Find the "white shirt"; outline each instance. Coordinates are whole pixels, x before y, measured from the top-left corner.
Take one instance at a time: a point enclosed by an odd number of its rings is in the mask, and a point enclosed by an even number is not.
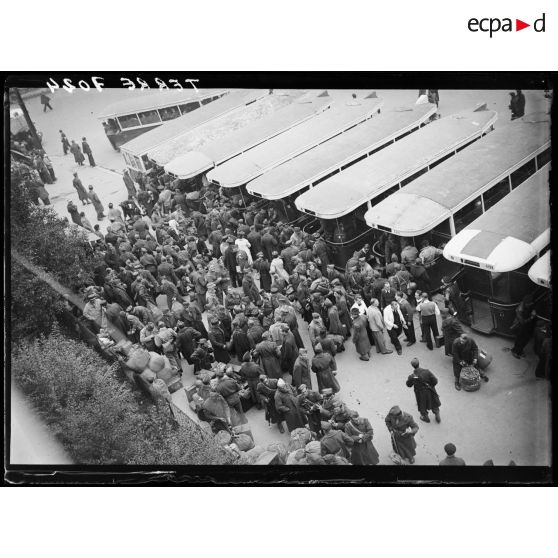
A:
[[[387,330],[391,330],[395,324],[394,317],[394,313],[391,304],[384,308],[383,314],[384,320]],[[401,322],[401,326],[406,326],[406,322],[402,314],[398,303],[396,309],[396,310],[399,315]]]
[[[359,314],[363,315],[367,315],[367,307],[363,300],[361,301],[359,305],[355,300],[355,303],[352,305],[351,310],[354,308],[356,308],[359,310]]]

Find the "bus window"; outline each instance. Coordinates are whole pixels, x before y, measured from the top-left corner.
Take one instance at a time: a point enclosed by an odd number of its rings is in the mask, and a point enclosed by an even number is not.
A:
[[[135,165],[134,166],[138,169],[143,170],[143,168],[142,164],[140,160],[137,156],[133,156],[134,161]]]
[[[129,166],[135,168],[137,168],[137,165],[135,161],[133,156],[129,154],[128,157]]]
[[[430,170],[431,170],[435,167],[449,158],[454,155],[454,152],[451,152],[434,162],[429,165]]]
[[[483,194],[484,204],[485,211],[492,207],[499,201],[507,195],[510,191],[509,179],[506,177],[499,182],[488,190]]]
[[[428,172],[428,167],[425,167],[414,174],[403,180],[400,185],[402,187],[408,184],[423,174],[427,172]]]
[[[538,155],[537,156],[537,168],[540,169],[551,160],[551,149],[549,146],[547,149]]]
[[[524,182],[527,178],[536,172],[535,159],[533,158],[511,174],[512,188],[516,188],[520,184]]]
[[[143,155],[142,158],[143,163],[146,170],[148,170],[152,168],[153,166],[147,155]]]
[[[462,291],[469,291],[482,298],[492,298],[492,283],[489,273],[484,270],[472,268],[467,266],[464,270],[464,275],[457,281]]]
[[[373,205],[376,205],[388,197],[395,192],[399,190],[399,184],[397,184],[378,196],[373,199]]]
[[[108,119],[107,121],[107,125],[109,129],[110,133],[117,133],[121,130],[116,119]]]
[[[210,103],[212,100],[212,98],[206,98],[201,101],[201,104],[204,105]]]
[[[510,302],[510,273],[506,272],[502,273],[497,272],[497,273],[490,272],[489,275],[491,279],[492,285],[492,298],[502,303],[506,303]]]
[[[162,120],[165,121],[171,120],[181,115],[177,106],[171,106],[173,107],[168,107],[160,109],[159,108],[159,113],[161,117]]]
[[[126,129],[134,127],[138,127],[142,125],[141,124],[136,114],[129,114],[131,115],[118,116],[118,120],[122,129]]]
[[[185,114],[194,110],[198,107],[198,103],[196,102],[194,103],[189,103],[181,105],[179,105],[179,108],[182,114]]]
[[[455,213],[454,216],[455,232],[458,233],[480,216],[482,213],[482,204],[481,199],[482,198],[478,197]]]
[[[510,277],[509,296],[511,302],[519,302],[525,295],[527,293],[533,290],[534,285],[528,276],[528,270],[535,262],[537,258],[533,258],[520,268],[509,273]]]
[[[138,114],[138,116],[142,125],[146,125],[158,123],[162,122],[156,109],[155,110],[147,111]]]
[[[449,219],[445,219],[442,223],[438,224],[435,228],[433,228],[429,235],[429,239],[432,245],[437,246],[447,243],[451,238],[451,232]]]

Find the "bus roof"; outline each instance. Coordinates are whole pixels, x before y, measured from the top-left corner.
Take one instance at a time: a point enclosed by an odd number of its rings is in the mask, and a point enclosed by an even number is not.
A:
[[[447,219],[459,208],[478,196],[481,190],[488,184],[497,182],[513,169],[550,145],[550,121],[536,123],[517,120],[492,132],[423,176],[419,177],[366,212],[365,217],[366,222],[370,227],[388,229],[400,236],[417,236],[428,232]]]
[[[551,285],[551,272],[550,251],[548,251],[543,255],[530,267],[528,274],[529,278],[536,284],[549,288]]]
[[[365,122],[279,166],[250,182],[247,186],[248,192],[270,200],[281,199],[298,191],[375,149],[380,148],[395,138],[421,124],[437,111],[434,104],[422,104],[407,108],[401,108],[387,111]]]
[[[218,165],[293,127],[327,109],[332,103],[332,99],[327,95],[318,95],[306,94],[299,98],[289,105],[255,122],[222,138],[204,144],[201,149],[185,153],[173,160],[164,167],[167,172],[184,179],[193,177]]]
[[[268,90],[237,90],[223,96],[216,100],[188,113],[168,121],[122,145],[121,148],[137,156],[141,156],[156,147],[167,141],[208,122],[213,119],[257,100],[268,94]]]
[[[218,117],[193,130],[187,130],[146,153],[148,157],[158,165],[163,166],[179,156],[190,151],[201,148],[204,144],[221,138],[227,135],[275,112],[291,103],[306,92],[299,90],[276,91],[248,105],[244,105]]]
[[[218,94],[223,95],[228,91],[224,89],[198,89],[197,91],[190,87],[182,90],[160,90],[156,92],[148,93],[119,101],[111,104],[106,107],[97,118],[102,119],[112,118],[116,117],[175,105],[182,104],[204,99]]]
[[[330,109],[314,118],[287,131],[218,167],[208,174],[209,180],[223,187],[238,187],[248,182],[281,164],[338,135],[370,118],[382,108],[384,102],[375,96],[358,102],[334,102]]]
[[[308,212],[321,218],[331,219],[344,216],[378,195],[419,171],[428,165],[478,137],[492,125],[497,117],[496,111],[486,110],[478,112],[468,110],[437,120],[380,151],[325,180],[298,197],[295,202],[296,207],[303,212]]]
[[[550,241],[549,172],[550,165],[547,164],[459,233],[448,242],[444,249],[444,257],[450,260],[495,272],[507,272],[520,268],[547,246]]]

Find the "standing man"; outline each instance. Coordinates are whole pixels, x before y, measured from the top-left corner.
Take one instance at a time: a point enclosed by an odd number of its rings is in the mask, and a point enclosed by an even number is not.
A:
[[[454,342],[452,347],[453,361],[453,368],[455,380],[455,390],[461,390],[460,377],[461,369],[465,366],[472,366],[477,367],[478,357],[478,347],[475,341],[465,333],[462,333]],[[485,382],[489,380],[485,373],[479,369],[479,373]]]
[[[465,461],[461,458],[455,456],[456,446],[452,443],[448,443],[443,447],[446,453],[446,457],[438,464],[441,466],[464,466],[466,465]]]
[[[406,329],[406,324],[405,319],[400,310],[399,305],[394,299],[384,310],[383,316],[385,325],[392,343],[399,356],[402,354],[402,348],[399,340],[399,336],[404,328]]]
[[[416,442],[414,437],[419,430],[418,426],[411,415],[402,411],[398,406],[393,406],[384,420],[391,435],[393,451],[403,459],[407,459],[411,465],[415,462],[414,456],[416,455]]]
[[[50,104],[50,98],[44,93],[42,93],[40,97],[40,101],[43,106],[43,112],[47,112],[46,111],[48,107],[50,110],[54,110]]]
[[[392,353],[393,351],[386,348],[384,336],[385,326],[381,311],[379,309],[379,302],[375,297],[371,302],[370,306],[367,310],[368,323],[373,337],[377,353],[388,354]]]
[[[61,130],[59,130],[61,137],[61,141],[63,149],[64,155],[65,155],[69,152],[70,148],[70,144],[68,139],[64,132]]]
[[[516,333],[514,346],[511,350],[512,355],[518,359],[524,355],[523,349],[528,343],[534,332],[536,320],[535,302],[532,295],[528,293],[516,309],[516,316],[511,328]]]
[[[92,152],[92,151],[86,139],[86,137],[82,137],[82,149],[83,153],[87,155],[89,162],[89,163],[91,167],[95,167],[96,166]]]
[[[523,116],[525,112],[525,97],[521,90],[516,90],[516,93],[510,92],[511,99],[509,107],[511,111],[511,119],[512,121]]]
[[[413,387],[421,420],[425,422],[429,423],[428,411],[431,410],[435,416],[436,422],[440,424],[441,420],[439,410],[441,403],[438,395],[435,389],[438,380],[430,370],[419,367],[419,360],[413,357],[411,364],[413,368],[413,372],[408,378],[406,382],[407,387]]]
[[[74,172],[73,175],[74,177],[72,183],[73,186],[76,190],[78,194],[80,201],[85,205],[91,203],[91,201],[88,196],[88,194],[81,181],[78,176],[78,172]]]
[[[310,365],[306,348],[301,348],[294,364],[292,375],[293,375],[293,385],[297,388],[304,384],[309,390],[312,390],[312,386],[310,370]]]
[[[391,303],[391,302],[395,300],[395,291],[392,290],[390,283],[386,281],[383,288],[380,293],[380,308],[383,312]]]
[[[104,208],[97,194],[95,193],[92,185],[89,185],[88,187],[89,193],[88,191],[88,196],[92,203],[94,207],[97,214],[97,220],[101,220],[105,217],[104,212]]]
[[[428,293],[424,292],[422,295],[422,300],[416,307],[417,311],[420,312],[422,333],[429,350],[433,350],[433,345],[432,334],[435,338],[439,336],[439,333],[437,325],[437,317],[441,314],[437,304],[429,299]]]
[[[125,184],[128,194],[128,199],[130,199],[135,198],[137,194],[136,191],[135,185],[133,180],[129,173],[128,169],[125,169],[123,175],[123,180]]]
[[[414,314],[414,309],[408,301],[405,295],[400,290],[396,294],[396,302],[398,303],[406,324],[407,346],[412,346],[416,341],[415,331],[413,318]]]

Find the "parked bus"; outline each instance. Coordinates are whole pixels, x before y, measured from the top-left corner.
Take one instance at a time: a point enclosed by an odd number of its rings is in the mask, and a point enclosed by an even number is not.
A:
[[[239,188],[261,175],[311,149],[351,129],[379,113],[383,105],[383,101],[377,98],[376,93],[372,93],[360,102],[351,101],[347,103],[336,100],[328,111],[281,134],[263,143],[251,150],[220,165],[207,174],[209,181],[224,188]]]
[[[147,155],[153,149],[185,133],[190,132],[203,126],[217,118],[253,103],[267,95],[269,90],[237,90],[226,95],[206,106],[168,122],[159,127],[128,142],[120,148],[128,168],[136,173],[149,173],[153,167]]]
[[[380,151],[340,172],[310,189],[295,200],[296,207],[302,212],[318,218],[320,222],[307,225],[309,233],[320,226],[323,230],[326,240],[333,252],[335,264],[342,266],[362,244],[374,241],[374,233],[364,222],[365,211],[452,156],[490,131],[498,115],[482,105],[475,110],[465,111],[437,120]]]
[[[298,125],[326,110],[332,105],[332,99],[325,91],[317,95],[308,93],[297,98],[287,106],[221,138],[204,144],[197,150],[190,151],[178,157],[165,165],[164,170],[178,179],[204,183],[206,179],[206,174],[217,165],[221,164]]]
[[[364,214],[367,225],[381,232],[393,235],[406,244],[412,244],[420,250],[423,241],[428,240],[433,247],[443,245],[483,213],[492,207],[535,172],[550,161],[550,128],[548,119],[540,122],[536,119],[519,120],[497,129],[466,149],[373,207]],[[430,264],[428,271],[433,285],[440,286],[440,279],[446,275],[453,276],[460,267],[441,256]]]
[[[534,260],[550,246],[549,168],[547,164],[451,239],[444,248],[444,257],[463,266],[457,280],[461,290],[468,293],[472,301],[472,328],[486,334],[496,333],[506,336],[514,336],[511,327],[514,320],[516,307],[525,296],[536,289],[527,274]]]
[[[201,149],[204,144],[223,138],[227,135],[274,113],[290,104],[308,92],[303,90],[271,90],[271,92],[252,103],[238,108],[210,121],[194,130],[187,130],[179,135],[164,142],[148,152],[148,159],[157,167],[163,169],[165,165],[185,153]]]
[[[146,132],[168,121],[190,112],[225,95],[226,90],[192,90],[161,91],[123,100],[109,105],[98,117],[102,122],[106,135],[114,149],[118,150],[121,145]]]
[[[305,191],[332,176],[424,126],[436,113],[436,106],[428,103],[408,108],[402,108],[384,112],[358,125],[262,175],[246,185],[247,192],[254,196],[273,201],[276,208],[289,222],[296,220],[299,224],[304,221],[305,216],[300,214],[294,205],[295,198]]]
[[[537,302],[536,309],[537,317],[551,322],[552,311],[552,307],[551,272],[550,249],[535,261],[528,271],[528,275],[532,282],[540,287],[541,295]]]

